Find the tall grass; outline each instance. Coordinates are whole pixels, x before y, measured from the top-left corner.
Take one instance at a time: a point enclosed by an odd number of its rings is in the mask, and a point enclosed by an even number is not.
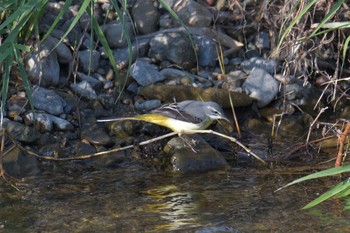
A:
[[[23,82],[23,86],[27,94],[29,100],[32,106],[30,87],[30,83],[24,67],[24,55],[34,49],[30,44],[32,39],[36,38],[37,42],[42,42],[49,36],[72,4],[72,0],[67,0],[53,23],[44,35],[40,35],[39,24],[45,8],[49,1],[47,0],[23,0],[21,1],[10,1],[0,2],[0,68],[2,72],[1,83],[1,108],[0,112],[1,116],[0,127],[2,126],[3,118],[5,114],[5,106],[9,88],[9,84],[11,77],[11,72],[14,68],[18,70]],[[116,78],[119,78],[119,74],[113,54],[108,44],[103,32],[94,15],[94,7],[95,1],[89,0],[82,0],[81,4],[78,12],[71,24],[55,47],[61,43],[77,24],[85,12],[90,17],[91,47],[95,46],[93,40],[95,34],[99,42],[102,45],[114,71]],[[118,16],[121,23],[125,25],[127,15],[126,8],[126,0],[111,0],[110,2]],[[124,27],[124,35],[127,41],[129,49],[129,54],[131,54],[131,40],[127,30]],[[129,58],[129,66],[131,63],[131,55]]]

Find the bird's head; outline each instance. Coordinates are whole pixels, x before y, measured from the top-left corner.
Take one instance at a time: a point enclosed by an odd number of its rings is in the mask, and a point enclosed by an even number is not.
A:
[[[220,105],[214,102],[205,102],[205,106],[204,109],[206,115],[212,120],[220,120],[220,119],[224,120],[228,122],[230,122],[228,118],[225,115],[224,111]]]

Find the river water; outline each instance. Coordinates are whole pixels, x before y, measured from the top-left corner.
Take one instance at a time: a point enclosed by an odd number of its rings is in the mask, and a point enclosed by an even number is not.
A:
[[[223,171],[214,171],[196,174],[179,175],[146,166],[131,159],[120,163],[116,167],[102,168],[89,168],[79,164],[75,169],[56,166],[46,170],[39,176],[27,178],[16,184],[16,189],[2,181],[0,195],[0,232],[197,232],[201,233],[214,232],[350,232],[350,213],[342,210],[344,203],[338,200],[331,200],[309,210],[299,209],[335,183],[337,178],[311,181],[274,192],[281,186],[312,171],[298,172],[291,168],[278,168],[274,170],[261,167],[234,165]]]

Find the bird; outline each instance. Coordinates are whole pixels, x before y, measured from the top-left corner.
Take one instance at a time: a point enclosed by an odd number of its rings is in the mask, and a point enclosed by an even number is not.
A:
[[[218,103],[214,102],[206,102],[191,100],[186,100],[186,101],[170,103],[171,104],[166,104],[145,114],[138,115],[131,117],[112,118],[102,119],[98,119],[97,122],[108,122],[128,120],[143,121],[148,122],[168,128],[174,132],[177,132],[193,130],[202,130],[206,129],[213,123],[218,120],[224,120],[230,122],[228,118],[226,117],[223,109]]]

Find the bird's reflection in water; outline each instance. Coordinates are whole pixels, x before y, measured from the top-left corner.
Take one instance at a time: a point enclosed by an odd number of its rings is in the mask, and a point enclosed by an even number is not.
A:
[[[177,186],[173,185],[167,185],[148,190],[145,192],[151,199],[151,204],[144,205],[143,211],[155,213],[159,214],[161,218],[166,221],[160,221],[159,224],[155,225],[153,230],[150,232],[158,232],[183,229],[185,225],[186,228],[197,227],[199,226],[197,216],[198,202],[194,196],[190,192],[180,191]]]

